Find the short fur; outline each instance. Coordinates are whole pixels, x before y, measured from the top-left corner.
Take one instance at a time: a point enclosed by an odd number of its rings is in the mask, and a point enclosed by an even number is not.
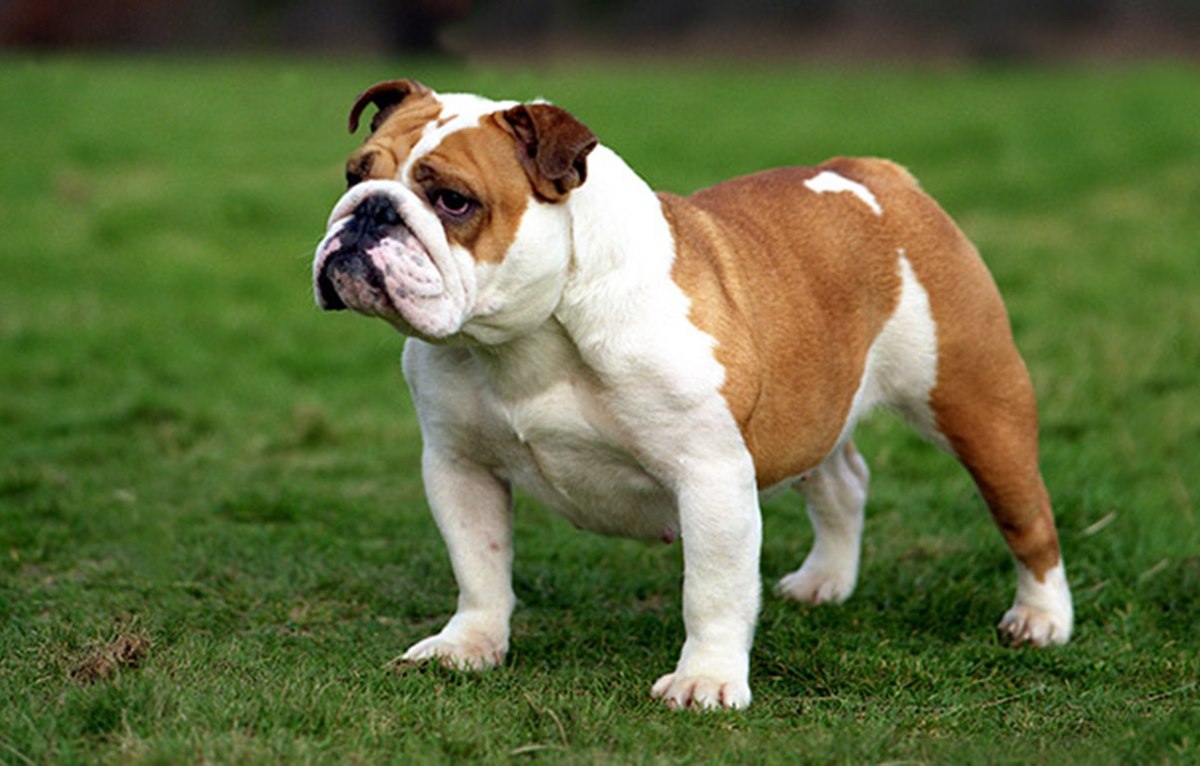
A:
[[[313,265],[318,303],[382,317],[410,336],[403,358],[424,438],[422,467],[430,508],[447,544],[460,592],[457,612],[443,630],[409,648],[404,658],[480,668],[500,662],[507,651],[512,608],[511,491],[521,486],[583,529],[683,543],[685,640],[678,665],[651,688],[674,707],[742,707],[750,702],[749,655],[759,602],[760,490],[792,484],[805,496],[817,538],[804,564],[778,584],[782,596],[815,603],[843,601],[855,588],[869,472],[851,439],[855,423],[875,406],[891,408],[960,460],[973,476],[1018,564],[1017,598],[999,628],[1014,643],[1062,644],[1072,632],[1072,607],[1047,494],[1038,469],[1034,394],[996,286],[969,241],[903,168],[883,160],[837,158],[814,168],[787,168],[738,178],[686,197],[655,193],[579,121],[558,107],[437,94],[421,84],[399,79],[366,90],[353,107],[352,129],[366,105],[378,105],[372,133],[346,164],[351,188],[335,208]]]

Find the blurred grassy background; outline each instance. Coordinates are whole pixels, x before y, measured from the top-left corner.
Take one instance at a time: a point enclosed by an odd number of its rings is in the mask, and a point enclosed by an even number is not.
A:
[[[1185,761],[1197,758],[1200,560],[1195,504],[1200,474],[1200,274],[1195,265],[1200,236],[1200,73],[1192,65],[1033,68],[824,68],[771,65],[611,64],[480,69],[446,62],[7,57],[0,62],[0,604],[0,759],[16,762],[351,761],[474,759],[834,761]],[[767,598],[753,662],[756,704],[747,714],[710,719],[668,714],[648,700],[648,683],[672,665],[681,637],[678,549],[584,536],[525,500],[518,510],[516,585],[520,601],[509,665],[478,678],[429,669],[393,676],[385,664],[453,611],[454,584],[419,488],[417,430],[398,370],[401,338],[381,323],[316,311],[309,281],[311,251],[342,188],[346,109],[361,87],[394,76],[417,76],[436,88],[521,98],[545,96],[577,114],[657,187],[683,192],[765,166],[814,163],[832,154],[886,155],[908,166],[978,243],[1004,293],[1043,404],[1043,456],[1077,600],[1078,640],[1056,652],[1013,652],[994,645],[991,629],[1011,598],[1012,566],[979,501],[958,467],[884,418],[869,424],[859,442],[874,470],[861,589],[845,607],[812,611]],[[767,507],[764,575],[768,583],[800,563],[811,537],[796,498],[784,496]]]

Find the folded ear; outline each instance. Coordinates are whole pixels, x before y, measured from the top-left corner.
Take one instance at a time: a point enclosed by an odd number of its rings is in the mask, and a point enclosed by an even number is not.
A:
[[[432,93],[430,89],[421,83],[408,79],[397,79],[378,83],[359,94],[351,109],[349,117],[349,130],[352,134],[358,129],[360,115],[368,105],[375,105],[378,109],[371,122],[370,128],[373,133],[385,119],[409,96]]]
[[[585,125],[563,109],[547,104],[528,104],[514,107],[502,113],[500,123],[516,139],[518,159],[529,177],[535,191],[542,198],[551,201],[560,201],[573,189],[584,183],[587,173],[586,156],[597,146],[597,138]]]

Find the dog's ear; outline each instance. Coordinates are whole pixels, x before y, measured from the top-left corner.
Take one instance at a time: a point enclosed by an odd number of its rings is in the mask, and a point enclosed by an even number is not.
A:
[[[584,183],[587,175],[587,155],[597,146],[597,138],[585,125],[563,109],[548,104],[536,103],[516,106],[502,113],[499,122],[516,140],[517,155],[537,194],[548,201],[560,201],[573,189]]]
[[[375,105],[378,109],[370,124],[370,129],[373,133],[391,113],[409,96],[432,93],[430,89],[421,83],[408,79],[399,79],[377,83],[358,95],[351,109],[349,117],[349,130],[352,134],[357,130],[361,114],[368,105]]]

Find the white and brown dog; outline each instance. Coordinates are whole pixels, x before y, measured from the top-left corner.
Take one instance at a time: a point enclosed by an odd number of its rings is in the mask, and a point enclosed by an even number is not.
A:
[[[998,626],[1010,641],[1042,646],[1069,640],[1073,610],[1047,492],[1039,473],[1035,398],[996,286],[970,242],[902,167],[878,159],[835,159],[813,168],[779,169],[739,178],[685,197],[655,192],[579,121],[558,107],[438,94],[411,80],[378,83],[359,96],[350,113],[351,132],[368,105],[378,107],[366,142],[347,161],[349,189],[334,207],[314,261],[314,287],[319,306],[381,317],[409,336],[402,359],[423,432],[423,477],[432,513],[446,542],[460,593],[456,612],[442,631],[412,646],[404,657],[478,669],[501,662],[508,648],[512,593],[511,491],[519,486],[582,528],[608,534],[684,542],[684,643],[678,664],[651,689],[673,707],[743,707],[749,703],[748,663],[760,598],[760,492],[791,485],[803,493],[815,531],[815,544],[800,568],[779,581],[783,596],[810,603],[841,602],[853,592],[858,569],[869,470],[851,441],[856,421],[879,405],[899,413],[925,437],[960,460],[974,479],[1017,562],[1017,598]]]

